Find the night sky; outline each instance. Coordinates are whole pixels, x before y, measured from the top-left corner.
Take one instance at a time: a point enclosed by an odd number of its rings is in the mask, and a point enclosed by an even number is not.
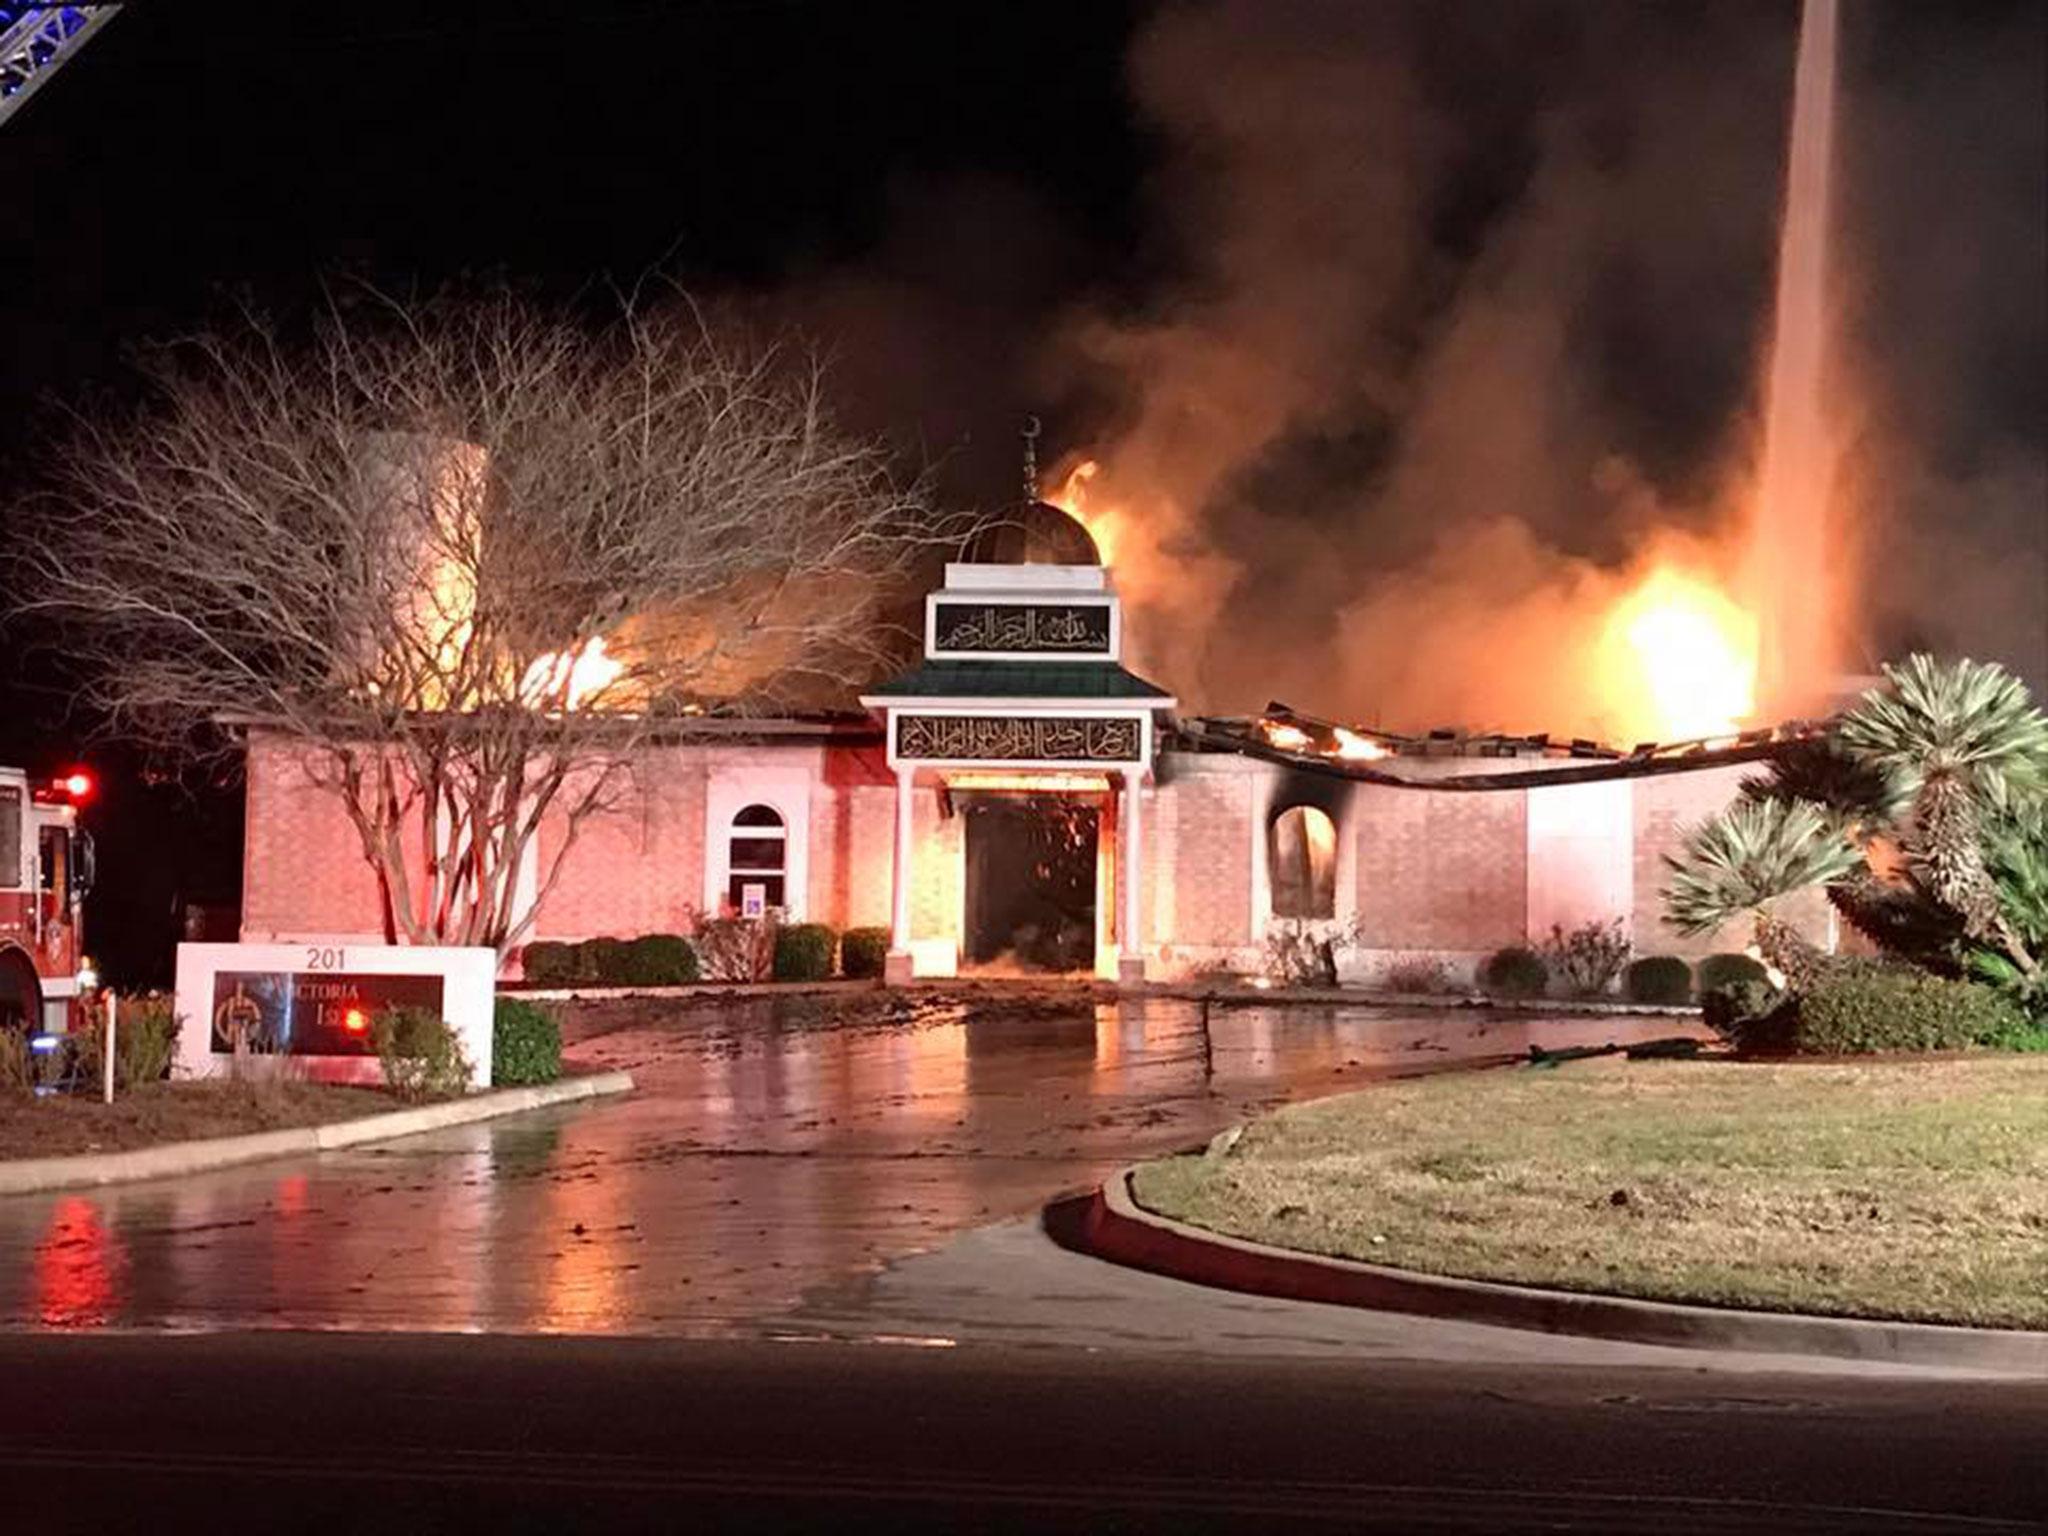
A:
[[[767,326],[797,325],[840,359],[848,421],[900,444],[906,469],[935,466],[951,500],[1000,501],[1017,483],[1017,340],[1063,302],[1127,272],[1141,240],[1137,194],[1147,153],[1122,80],[1133,8],[1108,2],[1027,7],[580,0],[574,5],[468,0],[380,6],[139,0],[0,129],[0,169],[9,187],[0,243],[0,452],[22,484],[50,401],[123,386],[123,347],[201,322],[244,296],[287,316],[315,300],[321,279],[352,274],[399,286],[498,276],[566,300],[597,282],[661,270]],[[162,978],[174,905],[234,898],[240,853],[233,784],[147,784],[138,764],[75,715],[49,658],[23,658],[18,637],[0,656],[0,760],[53,772],[84,756],[101,769],[101,886],[88,921],[113,980]],[[988,309],[955,333],[970,369],[930,388],[871,390],[832,321],[850,275],[929,292],[931,309]]]
[[[1134,20],[1129,6],[832,5],[741,0],[579,0],[575,5],[459,0],[414,4],[162,3],[139,0],[7,126],[6,347],[0,380],[10,424],[37,394],[112,372],[124,339],[173,332],[236,292],[285,310],[306,302],[322,275],[357,272],[393,284],[498,275],[566,296],[595,280],[671,271],[702,296],[766,304],[800,322],[845,273],[881,271],[935,289],[931,299],[1043,313],[1120,271],[1139,242],[1144,133],[1127,103],[1121,60]],[[896,421],[897,435],[950,451],[978,424],[964,407],[944,421]],[[1015,457],[1012,381],[992,378],[977,406],[1004,422],[1006,468]],[[1024,207],[1044,232],[1039,249],[1012,249],[1008,207],[983,220],[982,199]],[[892,236],[915,220],[921,249],[892,248]],[[971,226],[1001,218],[1000,244]]]
[[[1203,626],[1260,656],[1277,696],[1314,684],[1346,590],[1424,555],[1425,517],[1402,478],[1422,426],[1447,411],[1457,438],[1529,435],[1445,385],[1475,323],[1498,319],[1516,394],[1573,401],[1490,493],[1570,559],[1612,559],[1634,516],[1581,492],[1591,467],[1619,463],[1682,523],[1742,429],[1767,304],[1796,6],[1771,0],[1152,5],[450,0],[382,5],[138,0],[0,132],[0,446],[15,486],[32,477],[41,401],[120,385],[123,346],[200,322],[236,294],[291,315],[339,272],[399,285],[498,275],[562,297],[659,269],[764,326],[799,325],[833,355],[844,420],[885,437],[954,504],[991,506],[1015,495],[1021,416],[1042,412],[1049,458],[1108,442],[1154,452],[1163,421],[1268,420],[1218,449],[1179,538],[1224,570]],[[1869,475],[1889,496],[1868,559],[1905,571],[1870,616],[1872,648],[1919,640],[1976,648],[2048,681],[2044,132],[2048,13],[2036,2],[1933,6],[1871,0],[1847,7],[1843,216],[1856,222],[1853,336]],[[232,897],[239,849],[221,799],[140,786],[114,744],[108,800],[103,932],[152,929],[176,896]],[[10,646],[0,669],[0,760],[54,769],[91,722],[65,719],[61,684]],[[1189,653],[1183,670],[1242,708],[1229,656]],[[142,826],[174,848],[171,859],[117,856]],[[1537,370],[1525,346],[1532,314],[1549,340]],[[1956,585],[1986,571],[1982,593],[1955,605]]]

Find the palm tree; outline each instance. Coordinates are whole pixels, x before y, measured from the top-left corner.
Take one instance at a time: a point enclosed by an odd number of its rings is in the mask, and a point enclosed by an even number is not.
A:
[[[1745,797],[1688,834],[1679,854],[1666,858],[1674,877],[1663,894],[1668,921],[1688,935],[1706,934],[1745,914],[1753,917],[1756,941],[1764,959],[1798,987],[1812,977],[1820,954],[1794,927],[1773,915],[1773,904],[1796,891],[1837,881],[1863,864],[1863,856],[1823,808],[1808,801]]]
[[[1849,750],[1837,735],[1831,734],[1792,741],[1776,747],[1760,774],[1744,779],[1740,791],[1745,798],[1810,802],[1821,808],[1848,839],[1866,852],[1866,865],[1827,885],[1827,898],[1837,913],[1885,953],[1943,974],[1955,973],[1963,934],[1961,919],[1900,864],[1899,821],[1910,805],[1912,785],[1878,764]]]
[[[1829,734],[1790,741],[1777,746],[1762,766],[1762,772],[1742,781],[1741,792],[1746,798],[1811,802],[1833,814],[1847,833],[1861,843],[1884,833],[1906,808],[1911,790],[1887,769],[1848,750],[1837,736]]]
[[[1901,665],[1884,667],[1889,688],[1870,692],[1841,723],[1840,738],[1852,753],[1892,776],[1911,795],[1904,840],[1911,868],[1935,898],[1958,914],[1968,937],[2000,947],[2024,975],[2033,976],[2039,967],[2027,944],[2001,908],[1998,887],[1984,859],[1983,818],[1993,808],[2038,794],[2048,783],[2048,718],[2032,705],[2024,685],[2001,667],[1966,660],[1946,664],[1917,653]]]
[[[2024,946],[2028,958],[2039,957],[2048,946],[2048,797],[2039,797],[1998,807],[1984,819],[1983,838],[1987,868],[1997,888],[2003,919]],[[1987,947],[1976,947],[1964,957],[1968,972],[1999,987],[2032,1013],[2048,1021],[2048,969],[2026,970],[2007,954]]]

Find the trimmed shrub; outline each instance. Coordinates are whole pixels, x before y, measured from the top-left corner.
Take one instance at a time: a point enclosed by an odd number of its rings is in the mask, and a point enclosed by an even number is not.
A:
[[[1553,924],[1543,955],[1550,969],[1574,996],[1598,996],[1607,992],[1627,964],[1633,947],[1624,922],[1618,918],[1606,922],[1588,921],[1568,931],[1560,924]]]
[[[711,980],[730,982],[752,982],[766,979],[770,973],[775,946],[774,929],[764,922],[733,917],[704,920],[697,929],[695,943],[704,974]]]
[[[1769,986],[1769,975],[1762,963],[1753,957],[1740,953],[1724,952],[1709,955],[1699,961],[1695,970],[1697,986],[1702,995],[1725,988],[1739,982],[1751,982]]]
[[[1691,967],[1683,959],[1673,956],[1651,956],[1634,961],[1624,973],[1624,991],[1631,1001],[1645,1004],[1682,1005],[1691,1001],[1693,980]]]
[[[1988,1048],[2001,1051],[2024,1052],[2048,1052],[2048,1024],[2021,1015],[2016,1016],[2010,1027],[2005,1028],[1980,1043]]]
[[[397,1007],[380,1010],[371,1021],[371,1037],[388,1087],[400,1098],[414,1100],[460,1094],[468,1089],[474,1070],[463,1053],[454,1030],[435,1010],[419,1007]]]
[[[579,980],[577,947],[566,942],[539,940],[526,944],[522,952],[522,967],[526,981],[536,985],[549,987],[570,985]]]
[[[501,997],[495,1003],[493,1027],[493,1081],[499,1087],[551,1082],[561,1074],[561,1034],[555,1016],[544,1006],[514,997]]]
[[[676,934],[649,934],[627,941],[620,959],[620,980],[623,984],[642,986],[670,986],[694,983],[700,978],[697,954],[687,938]]]
[[[1546,991],[1549,978],[1549,968],[1542,956],[1525,946],[1509,946],[1492,953],[1482,965],[1478,978],[1483,990],[1492,995],[1510,998],[1540,997]]]
[[[1984,986],[1877,961],[1840,958],[1829,965],[1818,980],[1798,997],[1791,1045],[1801,1053],[1826,1054],[1946,1050],[1984,1045],[2025,1033],[2025,1020],[2004,997]]]
[[[2002,989],[1997,989],[2009,1006],[2011,1017],[2007,1022],[1997,1027],[1978,1043],[1990,1049],[2017,1052],[2048,1052],[2048,1022],[2034,1016]]]
[[[1701,1003],[1704,1022],[1725,1038],[1745,1048],[1762,1049],[1772,1032],[1757,1029],[1780,1005],[1784,995],[1764,977],[1739,978],[1701,993]],[[1775,1032],[1781,1036],[1776,1048],[1783,1049],[1789,1045],[1790,1023],[1788,1015],[1784,1028]]]
[[[575,980],[587,984],[613,985],[625,984],[626,941],[615,937],[594,937],[575,946]]]
[[[773,956],[773,977],[780,981],[808,981],[828,979],[832,975],[837,941],[835,930],[825,924],[803,923],[782,927],[776,933]]]
[[[1449,989],[1450,981],[1447,966],[1442,959],[1423,956],[1397,960],[1385,967],[1378,977],[1379,986],[1392,993],[1417,995],[1441,993]]]
[[[840,952],[841,975],[852,979],[880,977],[883,973],[891,939],[890,929],[878,927],[859,927],[846,930],[841,939]]]

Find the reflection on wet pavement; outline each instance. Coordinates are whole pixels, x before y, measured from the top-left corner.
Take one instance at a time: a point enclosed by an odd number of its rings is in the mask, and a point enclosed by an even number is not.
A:
[[[1586,1044],[1670,1034],[1669,1021],[1331,1007],[1215,1008],[1180,1001],[928,1004],[847,1018],[831,1000],[785,998],[638,1019],[571,1048],[580,1065],[630,1067],[640,1087],[634,1095],[300,1160],[97,1191],[0,1199],[0,1324],[19,1327],[255,1326],[714,1333],[764,1325],[821,1287],[837,1286],[975,1226],[1021,1214],[1130,1160],[1197,1142],[1267,1106],[1383,1076],[1521,1055],[1532,1045]]]

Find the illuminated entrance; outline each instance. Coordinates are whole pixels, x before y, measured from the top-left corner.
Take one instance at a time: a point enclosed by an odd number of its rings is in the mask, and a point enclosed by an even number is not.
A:
[[[889,764],[897,781],[891,948],[885,974],[893,982],[965,968],[1071,971],[1107,970],[1111,953],[1119,980],[1143,981],[1146,955],[1140,934],[1143,857],[1143,788],[1152,768],[1156,719],[1175,704],[1170,695],[1120,665],[1121,609],[1103,568],[1093,565],[949,563],[943,590],[928,595],[925,658],[920,666],[862,699],[885,718]],[[913,933],[913,893],[930,914],[936,896],[947,938]],[[919,834],[920,807],[934,804],[957,832]],[[1115,858],[1103,857],[1113,827]]]
[[[971,793],[955,800],[964,822],[965,890],[963,968],[1058,972],[1093,972],[1096,964],[1100,811],[1096,805],[1066,794]]]

